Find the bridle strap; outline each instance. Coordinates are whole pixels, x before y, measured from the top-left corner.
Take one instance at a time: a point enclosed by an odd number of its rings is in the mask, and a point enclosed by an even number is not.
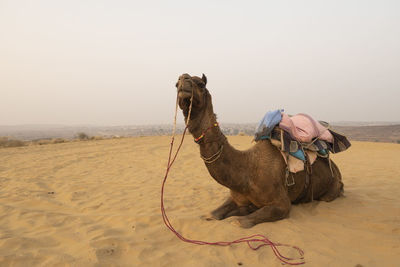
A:
[[[199,137],[194,139],[194,140],[197,144],[201,144],[200,143],[203,139],[204,138],[206,133],[212,128],[214,127],[218,127],[219,126],[218,122],[215,122],[214,124],[209,127],[204,131],[202,133]]]
[[[211,139],[204,140],[201,142],[199,143],[204,144],[210,143],[221,142],[219,141],[225,142],[227,138],[221,133],[219,137]]]

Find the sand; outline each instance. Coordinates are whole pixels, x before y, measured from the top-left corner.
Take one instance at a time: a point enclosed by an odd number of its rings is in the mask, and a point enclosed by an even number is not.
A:
[[[0,266],[277,266],[282,266],[268,246],[253,252],[244,243],[227,247],[200,246],[185,243],[176,238],[163,224],[160,212],[160,189],[165,170],[170,137],[139,137],[108,140],[79,142],[27,147],[0,149]],[[242,229],[232,224],[230,219],[219,221],[207,221],[199,218],[219,205],[227,196],[228,190],[212,180],[200,158],[197,146],[188,137],[167,182],[165,205],[172,224],[186,237],[208,241],[227,241],[258,233],[266,235],[273,241],[297,245],[305,251],[306,266],[400,266],[400,144],[354,142],[350,150],[334,156],[335,161],[341,169],[345,186],[345,196],[330,203],[316,202],[293,206],[289,218],[277,222],[260,224],[250,229]],[[251,146],[251,137],[235,136],[228,140],[240,150]],[[296,255],[292,250],[283,250],[288,255]]]

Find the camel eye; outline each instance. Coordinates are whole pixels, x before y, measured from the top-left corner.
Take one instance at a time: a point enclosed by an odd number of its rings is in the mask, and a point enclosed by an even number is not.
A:
[[[205,88],[205,84],[201,81],[195,81],[196,85],[200,87],[201,88]]]

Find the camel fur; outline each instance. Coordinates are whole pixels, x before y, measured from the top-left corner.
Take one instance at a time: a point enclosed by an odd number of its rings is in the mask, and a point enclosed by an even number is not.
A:
[[[287,187],[285,172],[286,165],[278,149],[268,140],[259,141],[252,147],[245,151],[239,151],[230,145],[218,126],[209,129],[199,143],[200,155],[204,158],[217,158],[213,162],[205,164],[211,176],[220,184],[230,189],[230,196],[221,206],[209,214],[207,219],[221,220],[236,215],[234,222],[244,228],[249,228],[259,223],[275,221],[286,218],[289,214],[292,204],[302,192],[305,184],[306,178],[304,170],[294,174],[295,185]],[[190,102],[193,92],[193,103],[188,128],[193,137],[197,138],[208,128],[216,123],[216,116],[213,111],[212,98],[206,86],[207,80],[204,74],[200,77],[182,74],[176,85],[178,93],[178,103],[183,112],[186,122],[188,115]],[[312,199],[316,200],[331,201],[343,194],[343,185],[340,172],[335,163],[331,161],[333,173],[333,178],[329,165],[328,159],[318,158],[312,167],[310,191],[300,202],[308,202]]]

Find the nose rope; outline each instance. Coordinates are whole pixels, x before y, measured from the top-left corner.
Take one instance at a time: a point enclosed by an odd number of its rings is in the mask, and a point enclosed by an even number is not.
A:
[[[174,233],[179,239],[185,242],[200,245],[229,246],[233,244],[242,243],[247,243],[250,249],[257,250],[264,246],[270,246],[270,247],[275,255],[281,262],[282,264],[295,265],[300,265],[305,263],[303,250],[296,246],[289,245],[280,243],[275,243],[269,240],[266,236],[259,234],[241,238],[233,241],[227,241],[209,242],[198,240],[189,239],[183,236],[178,232],[174,228],[168,218],[165,210],[164,203],[164,190],[167,177],[172,166],[175,161],[183,143],[186,132],[187,131],[191,113],[193,98],[193,86],[192,91],[191,102],[189,108],[188,117],[186,122],[186,126],[183,133],[180,143],[174,156],[172,158],[172,152],[174,144],[174,140],[176,127],[176,119],[178,107],[178,94],[177,97],[176,108],[175,112],[174,121],[173,134],[171,142],[167,166],[166,171],[164,178],[162,182],[161,193],[161,212],[164,224],[166,225],[168,229]],[[282,255],[278,249],[279,246],[289,247],[295,249],[299,254],[299,258],[290,258]]]
[[[186,122],[186,126],[190,125],[189,124],[191,114],[193,101],[194,92],[194,88],[192,84],[192,92],[191,96],[189,109],[188,113],[188,117]]]

